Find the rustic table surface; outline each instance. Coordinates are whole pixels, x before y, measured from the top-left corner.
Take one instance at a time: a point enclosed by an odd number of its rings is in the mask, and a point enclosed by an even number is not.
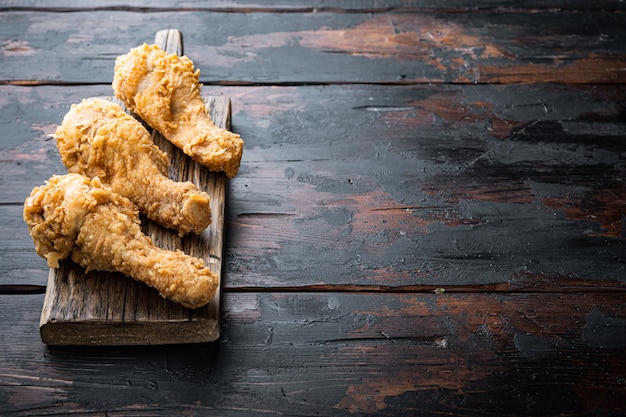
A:
[[[543,0],[389,0],[342,0],[133,1],[6,0],[0,8],[0,415],[19,416],[67,415],[118,416],[219,415],[232,416],[460,415],[465,416],[622,416],[626,411],[626,5],[623,1]],[[232,129],[246,140],[240,175],[228,182],[223,271],[220,340],[205,344],[131,347],[52,347],[41,343],[39,323],[48,272],[45,261],[37,256],[22,216],[22,203],[33,188],[64,169],[51,135],[71,105],[89,96],[111,96],[114,59],[169,27],[183,31],[185,52],[201,71],[204,94],[232,99]]]

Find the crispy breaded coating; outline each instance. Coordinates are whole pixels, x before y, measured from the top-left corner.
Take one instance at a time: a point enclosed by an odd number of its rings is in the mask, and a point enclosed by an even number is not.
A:
[[[157,247],[141,230],[137,213],[131,201],[115,193],[100,182],[98,178],[90,179],[79,174],[72,173],[61,176],[53,176],[45,185],[35,188],[25,202],[23,216],[35,244],[36,252],[46,259],[50,268],[58,268],[59,261],[71,256],[73,261],[89,270],[120,272],[157,289],[162,296],[189,308],[197,308],[205,305],[212,299],[218,286],[218,277],[206,267],[201,259],[192,257],[180,251],[168,251]]]
[[[167,157],[152,141],[148,132],[141,123],[126,113],[119,105],[105,99],[90,99],[73,105],[56,131],[55,136],[62,161],[69,172],[84,174],[91,178],[98,177],[115,192],[131,200],[149,218],[169,228],[177,230],[181,235],[190,232],[199,233],[211,223],[210,200],[209,195],[190,182],[178,182],[167,178],[169,163]]]
[[[123,101],[128,108],[196,161],[214,171],[224,171],[230,179],[238,174],[243,148],[243,141],[240,136],[225,129],[219,128],[214,125],[200,95],[199,70],[194,70],[193,62],[189,58],[167,53],[156,46],[144,44],[117,58],[115,68],[113,86],[116,96]]]

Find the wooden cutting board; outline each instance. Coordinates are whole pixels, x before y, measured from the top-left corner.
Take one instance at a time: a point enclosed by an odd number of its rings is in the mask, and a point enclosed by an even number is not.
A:
[[[141,218],[143,231],[152,238],[156,245],[169,250],[179,249],[193,256],[202,258],[210,269],[218,275],[220,282],[216,295],[207,306],[194,310],[188,309],[162,298],[157,291],[141,283],[120,274],[94,271],[86,274],[84,269],[69,260],[63,261],[58,269],[50,269],[40,323],[41,340],[48,345],[135,345],[213,342],[220,336],[220,305],[224,218],[227,178],[223,173],[214,173],[190,159],[157,132],[153,132],[152,137],[156,144],[170,156],[170,178],[179,181],[191,181],[209,194],[211,198],[212,223],[201,235],[190,234],[180,239],[175,232],[162,227],[144,217]],[[214,123],[219,127],[230,129],[230,100],[226,97],[203,97]],[[165,30],[156,33],[155,44],[171,53],[183,54],[182,34],[176,30]]]

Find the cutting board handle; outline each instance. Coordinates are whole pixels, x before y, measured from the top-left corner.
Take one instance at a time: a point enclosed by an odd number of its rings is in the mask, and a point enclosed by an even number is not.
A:
[[[155,36],[155,43],[162,49],[171,54],[175,54],[181,56],[184,54],[183,43],[183,37],[182,32],[176,29],[165,29],[157,32]]]

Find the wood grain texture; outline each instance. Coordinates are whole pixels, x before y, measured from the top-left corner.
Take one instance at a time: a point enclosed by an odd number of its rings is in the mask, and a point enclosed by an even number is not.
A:
[[[0,6],[0,315],[4,318],[0,333],[0,415],[169,416],[173,415],[272,416],[553,416],[622,417],[626,412],[625,222],[626,178],[625,2],[621,1],[545,0],[343,0],[123,1],[8,0]],[[112,60],[137,42],[148,41],[165,26],[184,29],[186,52],[202,68],[203,94],[232,98],[234,130],[247,140],[240,175],[229,182],[220,340],[212,343],[136,347],[46,346],[41,343],[37,326],[45,285],[45,262],[35,254],[19,215],[26,193],[62,167],[53,142],[47,139],[72,102],[91,96],[111,96]]]
[[[256,128],[256,140],[243,165],[241,178],[232,184],[235,204],[229,217],[233,222],[226,262],[231,282],[247,287],[316,284],[378,285],[396,287],[425,284],[452,286],[502,284],[532,286],[539,276],[566,286],[584,276],[590,286],[605,279],[619,285],[623,276],[623,193],[621,161],[624,149],[619,126],[625,102],[621,86],[594,90],[549,86],[437,87],[384,87],[350,87],[297,89],[294,99],[271,88],[252,105],[252,94],[245,94],[255,115],[236,114],[244,135],[244,119],[250,116],[250,123],[268,113],[270,134],[262,137]],[[616,124],[615,136],[600,128],[588,131],[594,119]],[[273,97],[274,108],[261,106],[266,97]],[[604,105],[596,94],[607,95],[612,105]],[[302,260],[299,253],[315,253],[315,257]],[[574,218],[568,209],[580,209]]]
[[[623,116],[626,105],[626,90],[620,86],[593,87],[541,85],[417,86],[347,86],[299,87],[204,87],[209,94],[231,97],[234,104],[234,130],[248,139],[239,176],[229,183],[228,234],[224,264],[227,288],[296,288],[309,287],[431,291],[435,288],[538,291],[624,288],[624,162],[625,154]],[[19,239],[0,236],[0,243],[10,251],[10,266],[0,278],[3,284],[45,285],[45,263],[34,252],[18,209],[10,209],[10,204],[21,204],[29,190],[63,168],[53,142],[46,137],[70,104],[90,95],[110,94],[110,87],[30,87],[0,86],[8,102],[2,109],[8,118],[21,120],[6,131],[15,143],[0,150],[0,194],[7,216],[0,216],[0,229],[22,233]]]
[[[40,325],[41,336],[44,343],[51,345],[114,345],[190,343],[206,342],[216,340],[221,332],[219,326],[221,285],[207,306],[194,310],[189,310],[162,298],[157,291],[121,275],[96,271],[86,274],[84,269],[66,259],[59,268],[50,270]],[[170,178],[179,181],[191,181],[211,197],[212,223],[200,234],[189,234],[182,238],[174,231],[166,229],[144,217],[142,221],[142,229],[160,247],[167,250],[181,250],[190,255],[204,260],[206,265],[216,274],[221,284],[222,272],[222,256],[224,236],[224,216],[227,180],[224,174],[211,172],[190,159],[157,132],[153,130],[152,137],[155,143],[168,154],[170,161]],[[215,97],[204,100],[216,126],[229,128],[230,101],[225,97]],[[176,29],[157,32],[155,43],[168,52],[182,55],[183,49],[182,36]]]
[[[245,13],[254,12],[297,12],[330,11],[337,12],[348,11],[365,13],[404,10],[439,10],[448,12],[482,10],[537,9],[603,9],[607,10],[624,9],[623,1],[615,0],[597,0],[591,3],[585,0],[526,0],[513,2],[505,0],[344,0],[243,0],[234,0],[226,2],[207,2],[203,0],[180,0],[176,1],[160,0],[140,4],[130,1],[123,2],[114,0],[92,0],[78,4],[71,0],[55,0],[51,1],[33,0],[4,0],[0,10],[35,10],[64,12],[99,9],[145,11],[157,10],[161,9],[221,11]]]
[[[256,293],[225,293],[222,337],[218,343],[206,345],[94,348],[46,348],[38,342],[36,319],[42,296],[20,295],[21,308],[15,309],[15,296],[0,296],[0,312],[7,327],[0,335],[4,351],[0,359],[0,393],[3,397],[3,412],[11,416],[27,409],[29,414],[53,414],[65,409],[77,414],[144,416],[162,416],[181,414],[339,416],[359,415],[484,416],[533,416],[540,415],[617,416],[626,408],[626,312],[621,294],[436,294]]]
[[[441,13],[397,12],[374,13],[292,13],[286,20],[284,13],[230,13],[201,11],[157,11],[149,13],[92,10],[83,12],[57,13],[52,21],[47,12],[0,12],[0,56],[6,57],[0,69],[0,82],[33,85],[43,84],[111,83],[114,58],[127,51],[127,45],[152,41],[154,33],[165,26],[176,27],[213,28],[189,31],[187,53],[201,70],[201,81],[207,84],[262,85],[356,83],[414,84],[435,82],[452,83],[620,83],[624,81],[626,20],[624,12],[600,10],[568,14],[567,19],[551,11]],[[109,18],[124,30],[117,31],[113,42],[109,42],[108,26],[99,23]]]

